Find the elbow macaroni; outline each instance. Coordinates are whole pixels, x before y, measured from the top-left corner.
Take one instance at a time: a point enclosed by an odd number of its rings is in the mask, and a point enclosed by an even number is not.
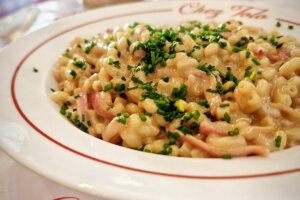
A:
[[[185,22],[175,27],[162,26],[156,27],[141,23],[116,27],[112,34],[98,35],[89,40],[77,37],[71,42],[70,46],[58,60],[57,65],[53,70],[53,75],[58,83],[57,90],[51,94],[51,99],[61,106],[60,112],[82,130],[101,139],[106,134],[115,134],[110,141],[129,148],[138,149],[142,151],[175,156],[199,158],[214,157],[208,148],[223,152],[244,149],[251,145],[264,147],[272,152],[295,146],[300,144],[300,46],[292,36],[280,36],[276,29],[266,32],[262,28],[242,25],[232,20],[220,25],[215,22],[204,25],[198,22]],[[205,144],[206,148],[197,146],[182,138],[182,134],[189,135]],[[114,127],[113,119],[124,125]]]

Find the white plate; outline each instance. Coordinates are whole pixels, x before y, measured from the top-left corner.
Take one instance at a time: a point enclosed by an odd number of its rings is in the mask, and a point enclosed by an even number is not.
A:
[[[1,111],[0,116],[0,147],[16,160],[37,173],[66,186],[86,193],[105,198],[130,199],[197,199],[205,197],[216,198],[227,198],[233,195],[240,198],[247,199],[254,195],[259,199],[282,199],[283,195],[287,199],[295,199],[299,197],[300,171],[300,146],[274,153],[267,157],[235,158],[231,160],[213,159],[195,159],[171,157],[145,153],[121,147],[99,140],[80,131],[65,119],[59,112],[59,108],[50,99],[50,88],[55,88],[56,84],[50,70],[55,66],[57,57],[63,53],[74,36],[88,37],[116,26],[139,21],[154,24],[177,24],[181,21],[188,20],[199,20],[206,22],[213,20],[223,22],[232,18],[243,21],[245,24],[259,26],[269,30],[275,27],[276,21],[281,21],[282,25],[279,31],[284,34],[292,34],[300,40],[300,17],[298,12],[273,8],[266,5],[231,2],[185,2],[171,2],[130,4],[94,10],[62,20],[52,25],[18,40],[3,50],[0,55],[0,96]],[[287,25],[294,25],[294,30],[288,30]],[[39,69],[38,73],[33,72],[33,67]]]

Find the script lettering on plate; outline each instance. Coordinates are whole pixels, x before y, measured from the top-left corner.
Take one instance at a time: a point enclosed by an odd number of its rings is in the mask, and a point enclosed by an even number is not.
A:
[[[184,4],[179,8],[179,13],[184,14],[194,14],[198,13],[199,14],[205,14],[207,19],[211,19],[215,18],[219,15],[224,12],[224,11],[220,9],[210,8],[206,8],[206,5],[204,5],[198,2],[194,2],[190,3]]]
[[[252,19],[263,19],[267,18],[266,11],[267,13],[268,9],[263,9],[251,6],[245,5],[235,5],[231,7],[231,10],[236,11],[240,11],[231,16],[233,17],[237,16],[240,17],[244,17]]]

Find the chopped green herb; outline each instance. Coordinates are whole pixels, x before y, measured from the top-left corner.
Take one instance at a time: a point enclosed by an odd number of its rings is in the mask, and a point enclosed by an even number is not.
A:
[[[202,106],[206,106],[204,107],[209,108],[209,105],[207,100],[199,100],[198,104]]]
[[[120,62],[118,61],[113,61],[112,57],[111,59],[110,57],[108,63],[110,65],[114,65],[116,68],[120,69]]]
[[[288,28],[290,30],[292,30],[294,27],[291,25],[289,25]]]
[[[220,106],[221,108],[226,107],[227,107],[231,104],[228,103],[224,103],[226,104],[221,104]]]
[[[72,96],[76,99],[80,97],[80,96],[81,95],[77,94]]]
[[[200,115],[199,111],[197,109],[195,112],[194,110],[193,117],[196,121],[197,120],[199,119]]]
[[[139,112],[139,116],[142,121],[146,121],[147,119],[145,115],[146,114],[140,113]]]
[[[50,88],[51,92],[55,92],[56,90],[52,88]]]
[[[71,112],[68,112],[67,116],[66,116],[69,120],[71,118],[72,114]]]
[[[236,128],[232,131],[229,131],[228,134],[230,136],[235,136],[239,134],[239,130],[240,129]]]
[[[90,126],[91,126],[91,121],[87,121],[87,125]]]
[[[164,77],[161,79],[165,82],[168,82],[169,81],[169,77]]]
[[[281,140],[282,140],[281,136],[277,136],[275,140],[275,144],[277,148],[279,148],[281,144]]]
[[[97,43],[93,42],[84,43],[86,44],[84,51],[85,54],[89,54],[89,53],[94,46],[96,46]]]
[[[103,89],[104,93],[105,92],[113,88],[113,84],[112,83],[108,83],[110,84],[105,85]]]
[[[225,112],[224,116],[225,122],[226,120],[229,124],[231,120],[231,119],[229,114],[226,112]]]
[[[232,156],[227,154],[221,156],[223,160],[224,159],[232,159]]]
[[[122,75],[121,80],[126,81],[126,78],[123,76]]]
[[[179,89],[177,88],[173,88],[172,95],[177,99],[181,99],[185,100],[186,99],[187,91],[187,86],[184,84],[182,84]]]
[[[249,58],[250,56],[250,51],[248,50],[246,50],[246,58]]]
[[[38,69],[34,67],[33,69],[33,73],[34,71],[35,73],[39,71]]]
[[[218,42],[219,45],[222,49],[226,47],[227,45],[227,43],[225,42]]]
[[[74,80],[75,79],[77,74],[74,70],[71,70],[70,72],[70,76],[71,74]]]
[[[67,111],[68,107],[66,104],[63,104],[60,109],[60,113],[63,115],[67,114],[66,113],[66,109]]]
[[[106,111],[110,110],[111,108],[112,107],[108,106],[106,107]]]
[[[115,91],[120,92],[124,91],[125,89],[125,84],[123,84],[117,83],[115,87]]]
[[[280,27],[281,25],[282,24],[278,21],[276,24],[276,27]]]
[[[260,65],[260,62],[258,61],[254,58],[252,58],[253,63],[257,64],[255,65]]]

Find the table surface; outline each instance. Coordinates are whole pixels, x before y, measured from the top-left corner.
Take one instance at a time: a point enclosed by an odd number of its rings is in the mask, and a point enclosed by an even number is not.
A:
[[[28,200],[26,199],[37,200],[45,199],[49,200],[62,199],[67,199],[62,197],[71,197],[69,199],[80,199],[89,200],[100,199],[98,198],[92,197],[72,190],[57,184],[36,174],[15,161],[9,157],[2,151],[0,149],[0,200]],[[54,0],[45,2],[35,5],[39,7],[40,12],[35,22],[32,26],[26,33],[27,34],[51,23],[60,18],[88,10],[83,5],[82,0],[68,0],[52,1]],[[0,0],[0,17],[16,9],[32,4],[44,1],[42,0],[12,0],[11,4],[15,3],[17,5],[9,5],[15,9],[2,6],[8,1]],[[270,3],[275,6],[283,7],[300,11],[300,1],[298,0],[243,0],[246,1]],[[56,13],[52,11],[52,17],[46,16],[45,13],[50,11],[47,5],[52,2],[59,4],[63,7],[67,5],[67,4],[73,6],[72,9],[69,9],[64,12],[58,9]],[[109,1],[102,1],[108,6]],[[121,1],[119,0],[117,2],[126,2],[126,0]],[[115,1],[110,1],[116,3],[116,0]]]

